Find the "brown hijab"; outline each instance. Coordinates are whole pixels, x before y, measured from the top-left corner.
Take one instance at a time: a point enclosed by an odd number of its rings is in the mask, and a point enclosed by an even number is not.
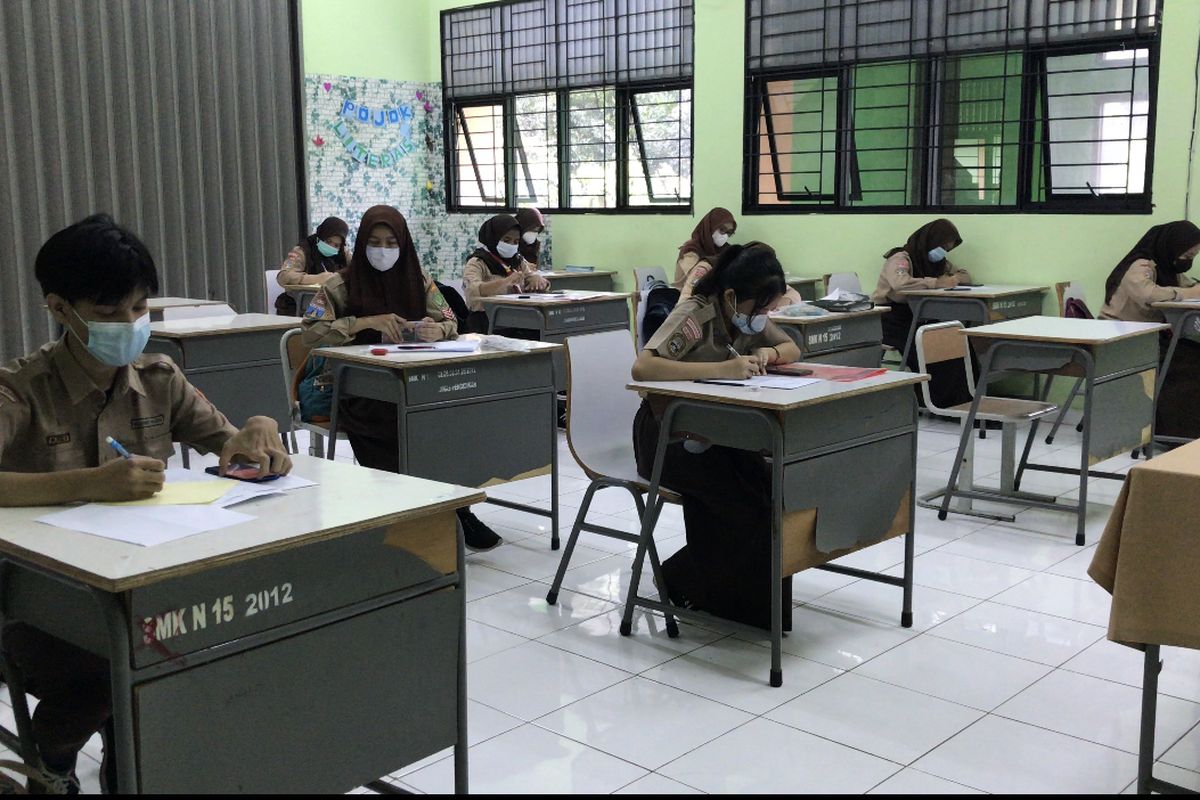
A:
[[[350,264],[342,273],[345,279],[348,295],[347,314],[354,316],[370,316],[388,313],[394,313],[411,322],[425,318],[426,305],[424,280],[419,261],[405,218],[397,209],[382,204],[372,207],[365,212],[360,223]],[[395,233],[399,246],[399,256],[394,266],[384,273],[376,270],[367,259],[366,252],[370,231],[378,224],[386,225]],[[379,341],[379,331],[364,331],[358,335],[374,334],[374,341]]]
[[[510,260],[502,259],[496,248],[502,237],[511,230],[521,230],[517,219],[510,215],[501,214],[492,217],[483,223],[478,234],[479,243],[483,246],[475,250],[471,257],[482,260],[493,275],[504,276],[520,266],[521,254],[519,250]]]
[[[962,239],[953,223],[946,219],[937,219],[916,230],[902,247],[894,247],[883,255],[885,259],[901,251],[908,253],[912,268],[910,273],[914,277],[937,277],[945,273],[950,265],[949,259],[939,262],[930,261],[928,254],[930,250],[943,246],[946,241],[954,242],[951,249],[962,244]]]
[[[535,231],[544,228],[544,217],[537,208],[520,208],[517,212],[515,217],[520,227],[522,234],[531,230]],[[541,242],[536,240],[531,244],[526,243],[523,238],[519,244],[519,255],[532,264],[537,265],[540,253]]]
[[[1178,275],[1189,270],[1193,261],[1180,261],[1180,256],[1200,243],[1200,228],[1188,221],[1177,221],[1151,227],[1134,247],[1117,265],[1106,280],[1106,303],[1110,301],[1132,263],[1140,259],[1152,260],[1156,266],[1156,284],[1163,286],[1177,286],[1179,282]]]
[[[727,223],[732,223],[736,229],[736,221],[732,213],[725,208],[717,207],[709,211],[694,228],[690,239],[679,248],[679,258],[689,253],[696,253],[701,259],[710,260],[714,259],[722,253],[729,245],[719,248],[715,245],[712,236],[721,226]]]

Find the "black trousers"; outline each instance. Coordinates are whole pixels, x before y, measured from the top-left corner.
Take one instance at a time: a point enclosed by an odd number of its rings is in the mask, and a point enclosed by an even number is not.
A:
[[[1200,418],[1197,414],[1197,400],[1200,396],[1200,343],[1181,338],[1177,346],[1168,372],[1165,378],[1158,404],[1155,431],[1157,435],[1191,438],[1200,438]],[[1163,334],[1160,338],[1160,363],[1170,342],[1170,334]]]
[[[688,600],[695,607],[727,619],[769,629],[771,620],[770,564],[771,480],[766,461],[760,454],[715,445],[702,453],[688,453],[681,444],[670,444],[667,449],[662,478],[664,486],[682,495],[687,545],[662,563],[664,576],[673,601]],[[648,481],[652,471],[660,426],[647,403],[643,403],[635,418],[633,435],[638,471]],[[783,581],[784,629],[791,628],[791,577]]]

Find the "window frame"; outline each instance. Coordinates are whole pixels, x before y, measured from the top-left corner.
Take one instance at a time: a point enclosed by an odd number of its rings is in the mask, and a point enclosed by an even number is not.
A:
[[[742,213],[749,216],[786,214],[845,213],[895,214],[934,212],[982,214],[1059,213],[1150,214],[1153,210],[1153,180],[1161,38],[1124,37],[1100,37],[1077,43],[1041,44],[1004,50],[968,51],[900,59],[892,57],[801,68],[746,71],[743,138]],[[1141,194],[1055,194],[1049,189],[1045,200],[1034,200],[1034,147],[1041,148],[1040,166],[1047,174],[1045,185],[1052,188],[1050,150],[1046,60],[1057,56],[1111,52],[1119,50],[1147,50],[1148,98],[1145,177]],[[942,114],[943,64],[949,59],[982,55],[1010,56],[1017,52],[1023,59],[1018,129],[1015,202],[1007,205],[970,205],[933,202],[942,192],[940,169],[944,149],[937,136]],[[839,104],[836,136],[835,191],[833,202],[785,203],[759,203],[759,165],[762,155],[758,117],[764,109],[765,87],[769,82],[827,77],[837,75]],[[853,136],[850,77],[856,67],[897,61],[919,66],[923,71],[924,90],[918,124],[913,128],[914,180],[919,188],[918,203],[900,205],[850,205],[845,199],[854,196],[854,159],[845,156],[853,150]],[[781,189],[778,161],[773,162],[777,190]],[[1040,95],[1042,109],[1033,108]],[[1039,139],[1035,127],[1044,128]],[[778,198],[789,199],[778,190]]]
[[[517,131],[515,107],[517,97],[552,93],[556,99],[558,194],[554,204],[538,206],[546,214],[693,214],[695,186],[695,106],[694,79],[670,82],[561,88],[548,92],[515,92],[500,96],[472,98],[447,102],[446,114],[452,123],[443,126],[446,181],[446,209],[448,213],[513,213],[523,201],[519,200],[516,186],[523,178],[517,152],[521,148]],[[689,123],[689,197],[687,203],[633,205],[629,204],[629,123],[635,96],[642,93],[682,90],[692,92]],[[569,99],[572,91],[614,91],[616,175],[615,205],[608,207],[570,207],[570,180]],[[505,196],[501,204],[480,206],[460,204],[458,198],[457,132],[460,108],[501,105],[504,118],[504,175]],[[644,146],[638,150],[644,160]]]

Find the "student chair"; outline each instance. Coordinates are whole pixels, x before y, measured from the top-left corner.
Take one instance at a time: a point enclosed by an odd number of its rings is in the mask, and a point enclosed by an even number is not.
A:
[[[595,493],[606,488],[622,489],[632,493],[640,519],[646,512],[645,496],[650,486],[637,472],[632,439],[633,420],[640,405],[639,395],[626,389],[635,355],[628,331],[618,330],[572,337],[565,341],[568,391],[566,430],[568,444],[573,457],[590,480],[547,598],[548,604],[555,604],[581,530],[636,544],[640,535],[586,522],[587,515]],[[662,602],[667,602],[657,551],[651,539],[648,554]],[[667,502],[680,503],[681,497],[664,489],[660,496]],[[674,618],[667,616],[667,631],[673,637],[679,634]]]
[[[218,305],[204,305],[171,307],[162,309],[163,322],[177,321],[189,319],[236,316],[234,309],[226,303]]]
[[[826,295],[838,290],[862,294],[862,288],[861,282],[856,272],[844,272],[827,274],[823,277],[826,289]]]
[[[645,291],[649,284],[655,281],[661,281],[664,283],[669,283],[666,272],[663,267],[642,267],[634,269],[634,273],[637,291]]]
[[[1001,484],[999,491],[1006,494],[1016,494],[1016,429],[1057,411],[1057,406],[1046,402],[985,396],[980,399],[976,419],[980,421],[995,421],[1001,424]],[[963,322],[951,321],[922,326],[917,330],[915,341],[919,372],[928,372],[927,366],[957,360],[963,361],[968,393],[975,395],[974,377],[967,338],[963,333]],[[952,495],[957,489],[973,490],[973,463],[975,436],[965,426],[961,432],[966,445],[960,464],[955,465],[946,488],[921,496],[917,504],[926,508],[942,508],[934,499]],[[919,385],[924,402],[931,413],[958,418],[960,423],[966,421],[973,402],[966,402],[950,407],[939,407],[933,402],[928,381]],[[949,511],[1001,521],[1012,521],[1014,516],[982,512],[974,509],[972,499],[960,499],[958,507],[948,507]],[[1030,498],[1042,500],[1053,499],[1027,493]],[[1022,467],[1029,454],[1027,447],[1020,461]]]
[[[278,314],[275,304],[278,297],[284,293],[284,288],[280,286],[277,279],[281,270],[277,269],[269,269],[265,271],[265,286],[266,304],[265,308],[267,314]]]
[[[1094,317],[1087,305],[1083,288],[1074,282],[1058,282],[1055,287],[1059,303],[1060,316],[1074,318],[1093,319]],[[1046,444],[1052,444],[1066,414],[1082,389],[1083,378],[1077,378],[1045,439]],[[1048,376],[1042,400],[1047,398],[1054,376]],[[1082,422],[1076,426],[1077,433],[1082,431]]]
[[[297,429],[309,432],[309,455],[325,458],[325,438],[329,432],[328,423],[302,421],[296,387],[298,382],[296,373],[307,360],[309,348],[305,347],[301,338],[302,329],[298,327],[285,331],[280,341],[280,358],[285,391],[289,404],[291,420],[289,432],[291,451],[298,452],[298,445],[295,433]],[[345,433],[339,433],[338,439],[346,439]]]

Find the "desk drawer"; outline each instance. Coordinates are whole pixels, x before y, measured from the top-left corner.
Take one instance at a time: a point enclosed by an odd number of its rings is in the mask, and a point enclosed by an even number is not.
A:
[[[550,332],[568,332],[574,329],[587,329],[605,326],[614,327],[629,326],[629,311],[627,299],[622,298],[618,300],[558,305],[547,308],[545,312],[545,331]]]
[[[877,343],[873,343],[848,349],[805,355],[804,361],[813,363],[870,368],[877,368],[881,365],[883,352],[881,345]]]
[[[172,339],[164,337],[152,336],[147,346],[147,352],[161,352],[170,355],[182,369],[188,369],[241,364],[252,362],[272,361],[279,364],[279,346],[284,330],[239,332],[233,332],[217,335]]]
[[[354,603],[425,583],[455,571],[457,539],[455,513],[448,511],[432,517],[395,524],[270,554],[130,591],[131,624],[130,637],[135,666],[140,667],[181,656]]]
[[[412,599],[143,684],[135,690],[141,792],[148,793],[343,793],[456,743],[456,700],[461,595],[449,589]]]
[[[881,322],[878,315],[842,318],[834,316],[801,326],[786,325],[790,335],[795,339],[797,334],[790,332],[793,328],[798,329],[801,338],[798,343],[806,360],[810,354],[816,354],[847,349],[865,344],[879,344],[882,340]]]

